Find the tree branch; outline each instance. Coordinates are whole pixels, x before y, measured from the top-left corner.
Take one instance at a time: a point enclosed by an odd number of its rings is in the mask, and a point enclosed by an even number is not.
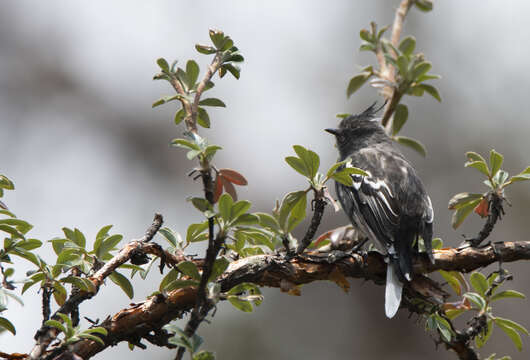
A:
[[[478,246],[489,236],[493,229],[497,221],[501,219],[501,215],[505,214],[504,213],[503,204],[503,198],[495,192],[492,192],[489,194],[490,198],[488,202],[489,211],[487,220],[484,226],[476,237],[471,239],[465,240],[470,243],[474,247]]]
[[[298,285],[320,280],[336,281],[337,270],[346,277],[366,279],[380,285],[385,283],[386,265],[384,255],[376,252],[346,254],[341,252],[321,253],[313,252],[306,255],[287,259],[279,255],[258,255],[245,258],[231,263],[226,272],[218,282],[223,293],[236,285],[245,282],[252,282],[259,285],[280,288],[282,280]],[[186,287],[169,292],[167,296],[157,295],[121,311],[106,320],[100,325],[108,329],[108,336],[104,338],[105,346],[89,340],[83,340],[73,345],[72,351],[84,359],[88,359],[108,347],[122,341],[127,341],[132,337],[143,337],[151,331],[155,331],[174,319],[182,317],[185,312],[190,310],[195,306],[197,299],[197,287]],[[496,251],[491,245],[480,249],[470,248],[434,250],[435,263],[431,264],[428,258],[423,253],[414,258],[414,270],[418,273],[429,273],[439,270],[467,272],[478,269],[498,261],[511,262],[522,260],[530,260],[530,241],[524,242],[509,242],[495,244]],[[405,300],[403,306],[407,306]]]
[[[392,27],[391,42],[394,47],[397,47],[399,42],[405,18],[410,8],[413,4],[415,0],[402,0],[395,14],[393,26]],[[401,97],[394,87],[386,86],[383,90],[383,94],[387,102],[382,119],[382,123],[383,127],[386,127]],[[381,67],[381,76],[383,79],[393,83],[395,82],[395,68],[390,64]],[[379,64],[386,63],[382,54],[377,56]]]
[[[315,197],[313,201],[314,201],[314,210],[312,218],[309,226],[305,235],[300,242],[296,251],[297,254],[301,254],[310,244],[317,230],[320,225],[323,214],[327,203],[324,196],[324,188],[319,190],[314,190]]]
[[[105,278],[109,276],[114,270],[129,260],[134,255],[138,248],[152,239],[163,223],[163,217],[159,214],[155,214],[153,222],[142,238],[130,242],[123,248],[99,270],[90,278],[95,287],[95,292],[80,291],[73,294],[66,301],[54,314],[51,318],[55,320],[61,320],[57,313],[69,314],[75,309],[84,301],[91,298],[97,294]],[[30,353],[30,359],[38,359],[50,344],[57,336],[59,332],[58,328],[43,326],[37,332],[35,336],[36,344]]]

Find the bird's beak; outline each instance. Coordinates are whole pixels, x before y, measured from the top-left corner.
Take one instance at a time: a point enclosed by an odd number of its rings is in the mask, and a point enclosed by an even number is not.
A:
[[[339,129],[327,128],[329,129],[325,129],[325,131],[332,134],[336,136],[339,134],[340,130]]]

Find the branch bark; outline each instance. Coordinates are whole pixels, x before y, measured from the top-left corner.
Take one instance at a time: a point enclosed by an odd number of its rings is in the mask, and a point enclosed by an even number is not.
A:
[[[286,259],[279,255],[257,255],[232,262],[219,283],[223,292],[242,282],[252,282],[259,285],[280,288],[282,280],[298,285],[320,280],[337,281],[337,270],[346,277],[371,280],[375,283],[381,285],[385,283],[386,265],[383,255],[377,252],[369,252],[365,254],[334,252],[324,254],[314,252],[307,255]],[[158,331],[162,326],[176,318],[180,318],[185,312],[194,308],[197,297],[197,287],[187,287],[169,292],[167,296],[159,295],[151,297],[145,301],[125,309],[108,318],[100,325],[108,329],[108,336],[104,338],[105,346],[90,340],[83,340],[73,345],[72,351],[84,359],[88,359],[106,348],[119,342],[142,338],[152,331]],[[418,273],[429,273],[439,270],[467,272],[478,269],[498,261],[511,262],[522,260],[530,260],[530,241],[499,243],[482,248],[452,248],[434,251],[435,264],[431,264],[427,256],[420,254],[414,260],[414,270]]]

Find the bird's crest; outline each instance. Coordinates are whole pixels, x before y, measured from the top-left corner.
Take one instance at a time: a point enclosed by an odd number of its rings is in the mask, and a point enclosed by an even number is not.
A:
[[[357,124],[362,121],[367,121],[374,120],[377,113],[387,104],[386,100],[380,107],[376,107],[378,102],[376,101],[361,113],[355,115],[351,115],[345,118],[340,122],[339,127],[340,129],[349,128],[354,128],[358,126]]]

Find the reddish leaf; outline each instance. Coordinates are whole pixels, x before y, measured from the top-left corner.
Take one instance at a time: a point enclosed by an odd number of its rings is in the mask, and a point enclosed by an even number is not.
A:
[[[223,180],[221,175],[220,177],[219,173],[216,177],[215,181],[214,190],[214,203],[216,203],[223,192]]]
[[[229,181],[223,176],[223,183],[225,191],[233,197],[231,198],[235,201],[237,201],[237,196],[235,188],[231,182]]]
[[[475,208],[474,211],[483,218],[488,216],[489,214],[489,202],[486,196],[480,202]]]
[[[247,185],[247,180],[238,172],[234,170],[230,169],[220,169],[219,172],[224,178],[234,184],[239,185]]]

